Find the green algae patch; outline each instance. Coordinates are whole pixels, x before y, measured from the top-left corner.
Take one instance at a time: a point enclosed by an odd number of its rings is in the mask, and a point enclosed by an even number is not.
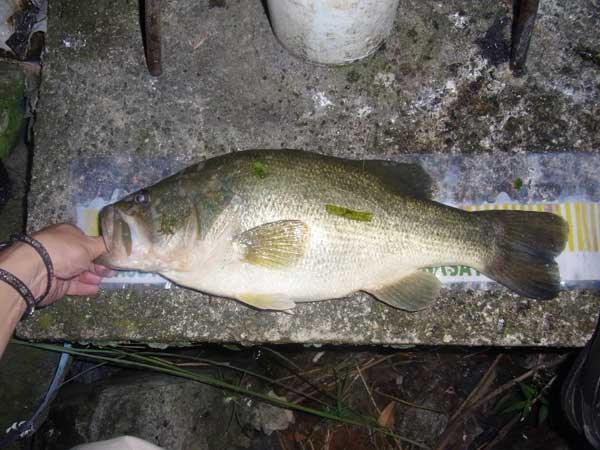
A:
[[[330,204],[326,204],[325,207],[326,211],[330,214],[345,218],[351,220],[363,222],[368,222],[372,221],[373,214],[369,212],[353,210],[345,207]]]
[[[517,178],[516,180],[515,178],[513,185],[515,190],[520,190],[523,186],[523,181],[521,178]]]
[[[52,324],[52,320],[51,316],[47,315],[41,315],[38,319],[38,324],[40,329],[44,332],[48,332]]]
[[[268,166],[263,162],[259,161],[255,161],[253,164],[253,171],[254,175],[261,179],[263,179],[267,177],[270,173]]]

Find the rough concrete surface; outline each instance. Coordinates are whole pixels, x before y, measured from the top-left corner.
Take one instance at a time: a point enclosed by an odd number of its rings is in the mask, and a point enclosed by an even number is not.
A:
[[[147,158],[173,158],[177,168],[220,153],[252,148],[302,148],[340,156],[394,158],[406,153],[464,154],[473,159],[484,153],[499,160],[525,152],[558,151],[594,152],[600,149],[599,120],[600,68],[594,56],[600,47],[600,10],[595,1],[542,1],[525,77],[514,78],[508,68],[511,2],[494,0],[433,2],[401,1],[394,32],[384,47],[366,61],[343,67],[320,67],[295,59],[282,48],[273,35],[260,1],[232,0],[218,2],[179,0],[163,3],[163,76],[153,79],[145,69],[136,1],[100,0],[81,8],[78,1],[52,1],[49,13],[48,44],[36,131],[36,148],[29,201],[29,228],[34,229],[52,222],[72,219],[74,194],[69,178],[70,164],[80,158],[107,157],[127,166]],[[361,295],[349,301],[301,305],[293,316],[254,311],[229,300],[210,299],[190,289],[103,292],[98,299],[67,299],[19,326],[19,336],[34,339],[184,343],[192,341],[214,341],[397,344],[414,343],[428,344],[581,346],[591,334],[600,298],[588,292],[565,291],[558,299],[546,302],[526,301],[501,290],[490,293],[447,291],[433,309],[415,314],[394,311]]]

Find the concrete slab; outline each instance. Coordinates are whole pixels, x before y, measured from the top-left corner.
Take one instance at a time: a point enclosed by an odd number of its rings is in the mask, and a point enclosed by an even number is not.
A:
[[[72,219],[73,211],[69,166],[79,158],[106,157],[128,166],[147,158],[171,158],[177,168],[220,153],[252,148],[301,148],[349,157],[397,157],[405,153],[467,154],[473,159],[484,153],[502,161],[507,157],[528,152],[573,150],[587,153],[600,149],[598,127],[600,70],[595,59],[584,56],[600,49],[600,12],[593,2],[581,0],[566,3],[552,0],[542,2],[528,61],[528,75],[517,79],[508,71],[510,2],[453,0],[446,2],[401,1],[394,32],[386,45],[367,61],[344,67],[319,67],[295,59],[280,46],[271,31],[260,1],[232,0],[218,2],[179,0],[164,3],[164,75],[153,79],[145,69],[136,1],[99,0],[82,9],[75,0],[62,0],[50,4],[48,44],[36,134],[36,148],[29,201],[29,228],[34,229],[52,222]],[[506,292],[447,291],[433,309],[415,314],[394,311],[364,296],[300,306],[294,316],[256,312],[231,301],[211,298],[185,289],[149,289],[105,292],[98,299],[67,299],[19,326],[18,334],[23,338],[86,341],[138,341],[173,344],[195,342],[282,342],[378,344],[581,346],[591,334],[600,298],[589,292],[566,292],[551,302],[526,301]]]

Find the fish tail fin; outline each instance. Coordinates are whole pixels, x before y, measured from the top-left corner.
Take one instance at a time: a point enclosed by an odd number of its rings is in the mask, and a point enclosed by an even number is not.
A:
[[[489,277],[513,290],[521,295],[533,298],[548,299],[555,297],[560,290],[560,274],[555,258],[564,250],[568,234],[568,226],[564,219],[553,213],[521,211],[497,211],[493,210],[474,213],[491,225],[494,235],[488,256],[481,271]]]

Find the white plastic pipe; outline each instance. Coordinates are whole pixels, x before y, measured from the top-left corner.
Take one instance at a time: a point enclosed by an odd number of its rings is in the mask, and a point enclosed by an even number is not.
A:
[[[275,35],[288,50],[297,56],[322,64],[346,64],[368,56],[378,48],[391,31],[398,6],[399,0],[267,0],[269,12]]]

